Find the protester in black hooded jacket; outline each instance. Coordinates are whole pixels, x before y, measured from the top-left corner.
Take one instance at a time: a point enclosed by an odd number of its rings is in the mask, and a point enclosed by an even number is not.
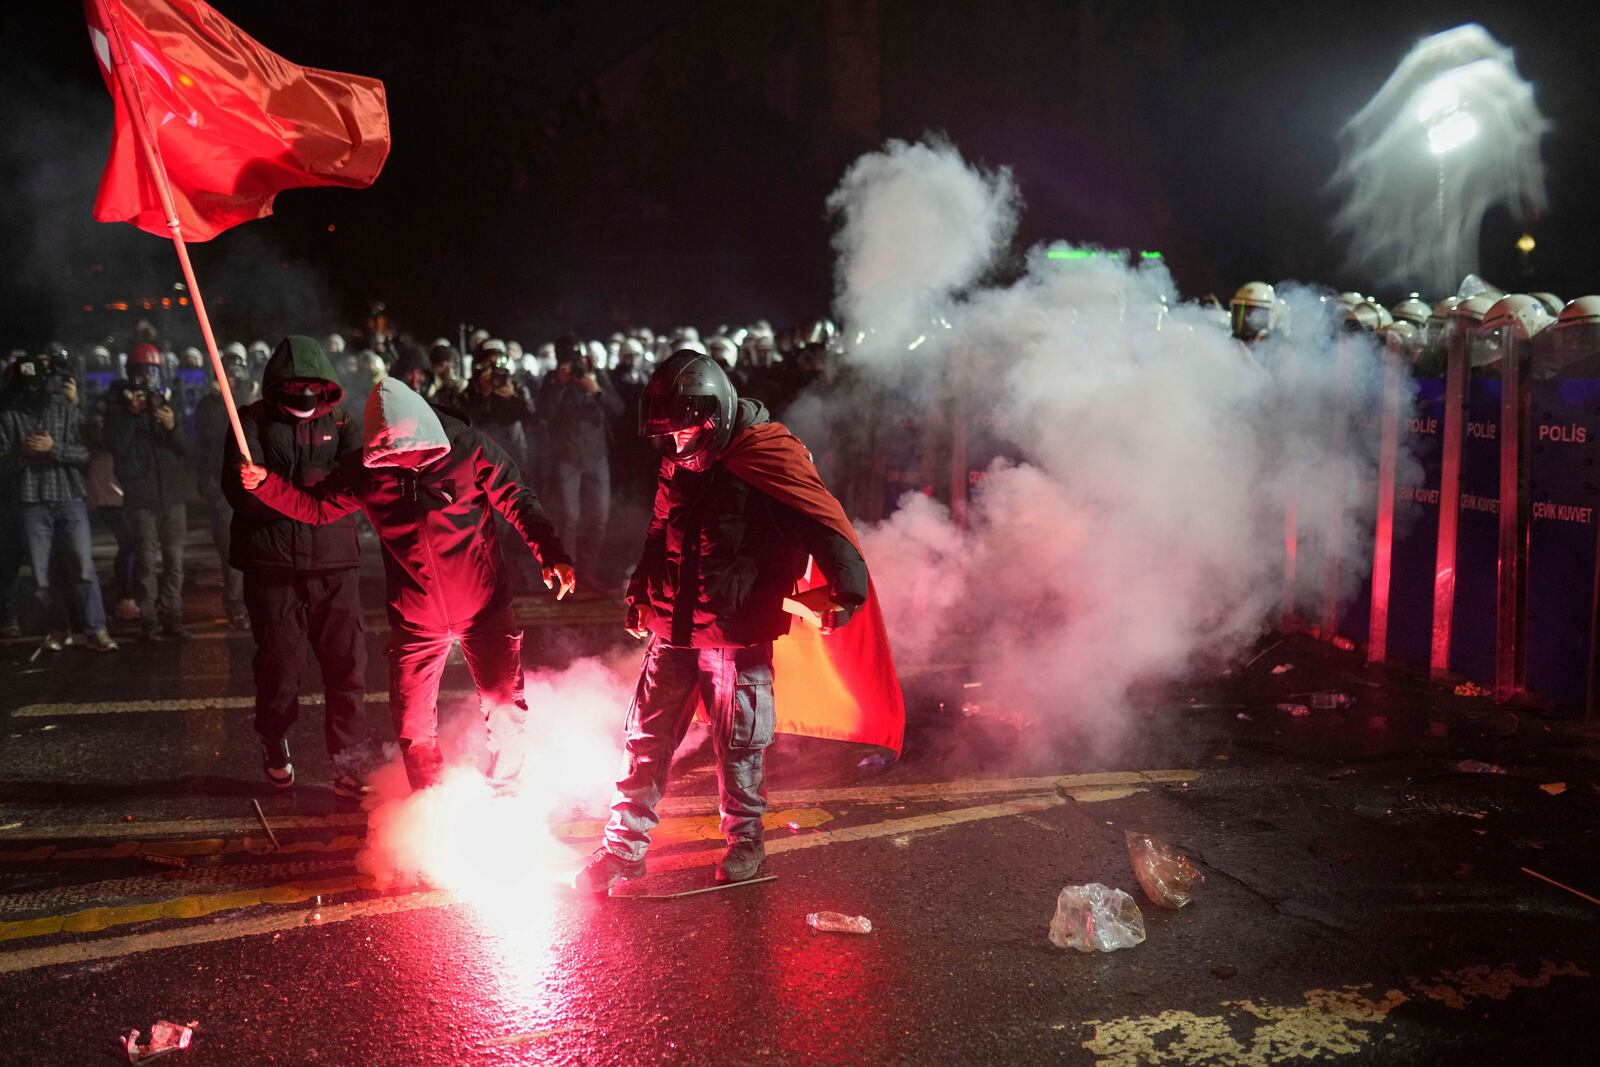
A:
[[[228,560],[244,574],[244,600],[257,647],[253,663],[256,693],[255,726],[263,744],[265,773],[274,786],[286,790],[295,783],[286,734],[298,717],[300,677],[308,643],[320,666],[325,690],[325,739],[335,771],[334,791],[340,799],[358,799],[363,793],[358,774],[366,733],[364,702],[366,655],[359,587],[360,550],[353,515],[323,526],[290,519],[244,489],[239,479],[241,456],[231,432],[222,446],[221,489],[234,509]],[[361,451],[357,420],[338,406],[343,394],[333,367],[314,338],[290,335],[279,344],[264,369],[262,399],[239,410],[241,423],[252,460],[300,487],[316,486],[344,456]]]

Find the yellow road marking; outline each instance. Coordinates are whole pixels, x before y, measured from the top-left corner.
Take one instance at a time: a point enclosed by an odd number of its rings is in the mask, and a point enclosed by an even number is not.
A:
[[[780,790],[768,794],[769,803],[776,805],[836,805],[840,803],[876,804],[949,801],[975,797],[1014,794],[1041,794],[1064,790],[1080,801],[1115,799],[1129,794],[1113,792],[1117,788],[1190,781],[1219,772],[1214,770],[1172,769],[1161,770],[1106,772],[1023,778],[989,779],[925,783],[909,783],[814,789]],[[658,810],[675,814],[698,814],[717,810],[716,796],[668,797]]]
[[[673,816],[663,818],[651,835],[652,845],[656,847],[697,840],[723,841],[719,818],[715,816]],[[832,815],[822,808],[808,807],[769,812],[763,818],[763,828],[770,833],[788,828],[807,829],[819,827],[833,819]],[[602,819],[575,821],[551,826],[551,831],[556,837],[568,840],[584,840],[601,837],[607,822]]]
[[[982,796],[1047,793],[1061,789],[1081,801],[1116,799],[1127,793],[1115,793],[1115,789],[1195,780],[1216,770],[1168,769],[1162,770],[1102,772],[1067,775],[774,791],[768,797],[770,805],[800,807],[845,803],[875,804],[950,801]],[[0,840],[98,839],[119,838],[133,831],[149,837],[188,835],[210,836],[251,833],[260,828],[254,817],[123,823],[26,826],[0,832]],[[366,813],[358,812],[323,815],[277,815],[267,811],[275,829],[358,829],[366,826]],[[712,814],[719,809],[716,795],[667,796],[657,809],[662,816]],[[0,852],[0,862],[16,859],[18,853]]]
[[[152,837],[201,835],[206,837],[260,832],[260,823],[254,818],[236,818],[123,822],[102,824],[65,824],[38,826],[27,825],[0,833],[0,841],[11,840],[47,841],[54,839],[71,839],[92,840],[110,838],[124,838],[130,832]],[[365,812],[334,813],[327,815],[278,815],[269,810],[267,814],[274,829],[313,829],[332,830],[365,828],[367,820]],[[8,858],[13,854],[0,853],[0,858]]]
[[[1057,794],[1019,798],[1004,802],[884,821],[876,823],[825,831],[821,833],[768,840],[765,845],[768,856],[817,847],[946,828],[966,823],[1038,811],[1064,804],[1065,800]],[[650,869],[658,873],[712,864],[720,858],[722,852],[720,848],[675,854],[650,860]]]
[[[269,887],[244,889],[222,894],[194,895],[159,901],[86,909],[79,912],[0,923],[0,942],[55,934],[97,932],[110,927],[163,919],[194,919],[225,910],[234,910],[266,904],[296,903],[309,897],[372,888],[372,879],[351,877],[306,883],[290,883]],[[717,818],[691,817],[663,820],[651,837],[657,847],[690,841],[721,840],[722,836]],[[809,829],[829,822],[834,817],[820,807],[769,812],[763,819],[764,828],[773,833],[787,826]],[[598,837],[604,830],[604,822],[583,822],[551,827],[557,837],[575,839]],[[207,845],[213,842],[181,842],[162,845]],[[344,838],[358,848],[362,839]],[[93,885],[80,887],[91,891]]]
[[[388,914],[460,903],[451,893],[441,890],[423,892],[322,906],[316,913],[322,918],[313,921],[313,911],[304,909],[145,933],[55,945],[0,954],[0,973],[12,973],[51,965],[114,958],[150,950],[221,941],[313,925],[321,925],[367,916]]]
[[[169,711],[218,711],[252,709],[255,705],[255,697],[212,696],[195,698],[169,698],[89,702],[44,703],[24,705],[12,712],[12,718],[53,717]],[[323,693],[306,693],[299,697],[301,704],[309,706],[322,705],[325,699]],[[366,692],[363,698],[366,703],[387,703],[387,692]],[[461,691],[441,693],[441,698],[446,699],[471,694]]]
[[[28,849],[0,851],[0,864],[9,863],[119,859],[140,856],[148,853],[167,856],[198,857],[242,854],[259,855],[285,855],[301,853],[327,853],[357,850],[364,845],[364,835],[342,835],[327,840],[286,842],[275,851],[265,839],[233,838],[205,838],[155,842],[123,841],[111,845],[66,849],[50,844],[44,844]]]
[[[370,888],[373,883],[368,876],[348,876],[311,882],[296,883],[119,906],[93,908],[73,913],[0,923],[0,942],[61,933],[92,933],[114,926],[165,919],[196,919],[219,912],[267,904],[292,904],[320,895],[330,895]]]
[[[1302,1003],[1286,1005],[1244,1000],[1219,1002],[1224,1012],[1210,1015],[1172,1009],[1157,1014],[1085,1021],[1096,1032],[1082,1046],[1102,1067],[1213,1062],[1249,1067],[1266,1067],[1283,1062],[1311,1060],[1370,1051],[1380,1027],[1394,1010],[1414,999],[1398,988],[1373,993],[1375,986],[1365,984],[1304,991]],[[1448,971],[1427,980],[1411,979],[1410,988],[1425,998],[1461,1011],[1476,999],[1504,1000],[1514,989],[1541,988],[1558,976],[1587,977],[1590,973],[1576,964],[1543,961],[1534,977],[1523,977],[1515,967],[1477,966]]]
[[[291,912],[27,949],[0,954],[0,974],[59,964],[117,957],[145,951],[237,938],[309,925],[311,912],[301,909]],[[122,909],[103,909],[0,925],[0,940],[40,936],[44,934],[103,929],[116,921],[135,922],[164,917],[197,917],[220,910],[264,904],[292,904],[312,897],[367,888],[371,882],[362,876],[169,901],[148,905],[132,905],[130,909],[192,909],[195,914],[174,916]],[[767,844],[768,855],[934,829],[1040,810],[1067,803],[1061,796],[1051,794],[773,840]],[[462,902],[444,890],[326,905],[318,910],[320,925],[362,917],[450,905]],[[671,855],[651,860],[651,870],[665,872],[714,863],[722,852],[719,848]]]

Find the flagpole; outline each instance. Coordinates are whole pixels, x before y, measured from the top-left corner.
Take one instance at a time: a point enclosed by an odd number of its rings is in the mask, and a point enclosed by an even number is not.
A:
[[[113,70],[134,117],[135,127],[147,164],[157,188],[191,301],[197,316],[203,337],[240,453],[246,463],[254,463],[239,418],[236,403],[224,370],[204,302],[182,234],[175,202],[137,81],[128,67],[127,52],[116,17],[105,0],[95,0],[96,7],[107,27]]]

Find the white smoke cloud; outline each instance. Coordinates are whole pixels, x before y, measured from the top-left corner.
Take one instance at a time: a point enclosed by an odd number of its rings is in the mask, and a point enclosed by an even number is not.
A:
[[[1474,23],[1425,38],[1405,56],[1391,76],[1342,132],[1342,160],[1332,183],[1345,196],[1333,226],[1350,241],[1350,264],[1382,284],[1420,288],[1437,296],[1454,290],[1456,279],[1476,270],[1482,218],[1493,205],[1505,203],[1517,216],[1543,211],[1546,201],[1540,142],[1551,126],[1534,101],[1533,87],[1518,74],[1512,52]]]
[[[1284,599],[1286,509],[1294,508],[1298,529],[1296,604],[1314,618],[1331,574],[1351,590],[1369,548],[1376,438],[1339,412],[1373,413],[1380,375],[1370,338],[1336,333],[1337,305],[1312,290],[1289,287],[1285,294],[1294,333],[1248,353],[1196,305],[1181,303],[1165,266],[1099,253],[1055,259],[1034,248],[1021,278],[1006,286],[970,289],[977,267],[1004,254],[999,238],[1015,227],[1015,191],[972,172],[959,234],[974,245],[967,254],[946,245],[939,270],[918,274],[921,254],[908,253],[901,265],[917,276],[915,285],[893,275],[892,250],[917,247],[920,227],[937,214],[960,159],[953,149],[894,144],[855,165],[833,202],[846,201],[838,247],[879,250],[874,270],[841,267],[839,304],[850,339],[860,331],[850,316],[870,308],[876,323],[949,322],[920,345],[863,344],[846,349],[860,374],[897,390],[919,377],[926,390],[912,401],[930,417],[962,398],[978,447],[1000,454],[974,492],[963,528],[943,506],[916,494],[862,536],[900,663],[971,662],[988,701],[1108,744],[1119,736],[1135,688],[1233,658],[1272,623]],[[834,416],[870,389],[830,398]]]
[[[937,140],[915,144],[891,141],[886,151],[863,156],[852,165],[826,204],[841,223],[834,242],[837,253],[838,311],[854,330],[869,332],[860,344],[867,349],[903,347],[921,332],[931,312],[980,278],[1009,240],[1016,225],[1017,191],[1008,170],[986,174],[969,167],[951,145]]]

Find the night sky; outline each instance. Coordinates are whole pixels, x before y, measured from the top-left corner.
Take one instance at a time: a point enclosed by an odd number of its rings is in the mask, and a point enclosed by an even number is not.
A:
[[[1525,276],[1512,243],[1523,228],[1499,211],[1484,226],[1483,273],[1506,289],[1549,289],[1567,298],[1600,289],[1600,73],[1600,8],[1586,4],[1496,5],[1452,3],[1220,5],[1112,2],[882,0],[878,3],[550,3],[474,0],[438,5],[342,0],[219,0],[219,10],[293,62],[381,77],[388,89],[394,148],[372,190],[302,190],[281,195],[274,217],[233,230],[195,253],[223,340],[357,324],[375,299],[420,336],[453,335],[462,320],[531,342],[572,327],[595,335],[628,323],[791,321],[823,312],[831,292],[830,226],[823,203],[850,159],[888,138],[943,131],[972,161],[1014,169],[1026,204],[1019,240],[1065,239],[1164,252],[1185,296],[1228,295],[1242,280],[1291,278],[1363,290],[1327,229],[1335,203],[1324,187],[1337,162],[1336,132],[1421,36],[1474,20],[1511,48],[1555,130],[1544,142],[1551,209],[1528,227],[1539,242]],[[90,213],[110,134],[111,108],[74,2],[5,4],[0,88],[2,174],[0,309],[5,347],[82,342],[131,325],[82,305],[162,294],[179,275],[169,244],[124,225],[94,224]]]

